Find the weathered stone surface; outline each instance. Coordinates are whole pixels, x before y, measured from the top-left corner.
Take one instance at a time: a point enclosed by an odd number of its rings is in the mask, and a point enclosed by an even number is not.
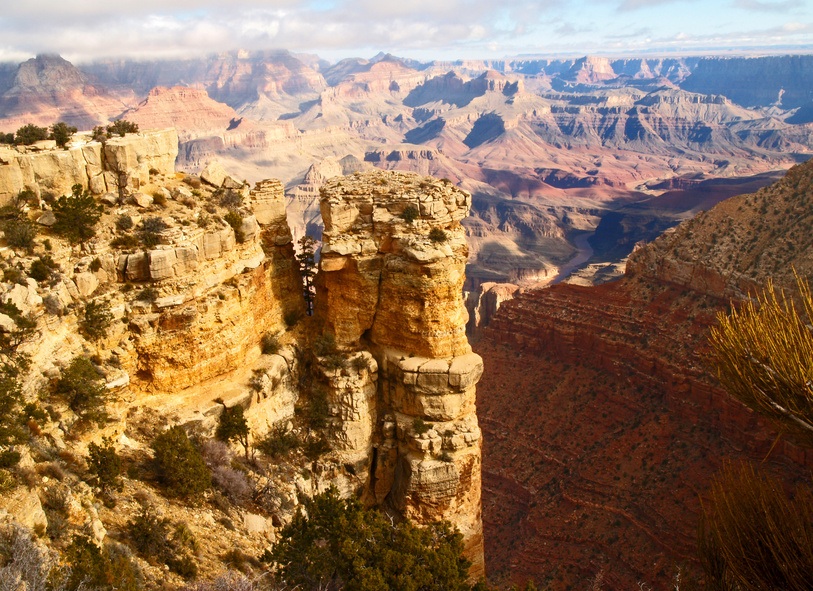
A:
[[[136,192],[131,197],[133,201],[138,207],[143,208],[147,208],[152,205],[154,200],[152,196],[140,192]]]
[[[97,277],[92,272],[79,272],[74,277],[74,282],[81,297],[85,298],[90,296],[95,291],[99,284]]]
[[[176,251],[173,249],[165,250],[153,250],[149,252],[149,277],[154,281],[159,281],[170,278],[175,276],[175,267],[177,263]]]
[[[0,516],[7,515],[15,522],[28,528],[33,531],[45,531],[48,523],[47,519],[36,490],[25,487],[18,487],[11,491],[0,496]]]
[[[44,226],[49,227],[53,226],[56,222],[56,217],[53,211],[48,210],[38,217],[36,221],[40,225]]]
[[[483,575],[482,524],[480,518],[480,434],[475,411],[475,385],[482,373],[482,359],[471,352],[465,333],[467,317],[462,295],[467,249],[460,221],[467,215],[471,196],[448,183],[412,174],[375,171],[366,174],[333,179],[323,186],[321,208],[325,226],[316,301],[316,317],[335,338],[340,350],[373,354],[377,372],[355,369],[362,363],[348,357],[343,370],[326,371],[333,423],[334,449],[341,450],[336,461],[355,460],[353,474],[366,478],[370,496],[380,503],[386,502],[420,524],[440,519],[450,520],[464,535],[466,556],[473,562],[472,577]],[[443,230],[447,240],[434,243],[428,236],[432,229]],[[419,213],[412,223],[401,216],[408,206]],[[370,395],[377,386],[378,398]]]
[[[31,189],[38,196],[46,191],[58,196],[70,194],[73,185],[78,184],[98,195],[108,192],[119,193],[119,189],[136,189],[149,181],[149,169],[155,169],[164,174],[173,174],[178,147],[178,136],[174,129],[127,134],[124,138],[110,138],[103,147],[99,142],[76,143],[67,149],[50,149],[25,153],[8,149],[0,149],[0,205],[5,205],[23,189]]]

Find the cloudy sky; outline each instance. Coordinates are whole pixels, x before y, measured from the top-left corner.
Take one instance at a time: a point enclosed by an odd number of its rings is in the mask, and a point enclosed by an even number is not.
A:
[[[333,61],[349,56],[370,57],[380,51],[418,59],[497,58],[518,55],[640,54],[644,52],[685,54],[737,52],[813,52],[813,2],[806,0],[230,0],[6,0],[0,12],[0,61],[21,61],[41,52],[58,53],[77,63],[102,57],[176,57],[232,49],[283,49],[312,53]]]

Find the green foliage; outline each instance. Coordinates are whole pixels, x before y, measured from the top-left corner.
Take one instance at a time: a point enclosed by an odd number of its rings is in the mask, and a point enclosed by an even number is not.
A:
[[[37,126],[33,124],[27,124],[16,131],[14,143],[18,145],[30,145],[36,142],[48,139],[49,133],[47,128]]]
[[[47,256],[40,257],[32,262],[28,275],[37,281],[44,281],[50,278],[53,270],[56,265],[51,257]]]
[[[51,125],[51,138],[56,141],[57,145],[64,148],[73,135],[78,131],[76,127],[72,126],[68,126],[65,122],[59,122]]]
[[[95,228],[101,217],[102,211],[101,205],[97,204],[88,191],[83,189],[81,185],[77,184],[72,187],[72,197],[62,196],[52,206],[56,221],[52,227],[53,231],[68,240],[73,244],[82,243],[95,236]]]
[[[18,248],[31,249],[34,245],[34,240],[37,234],[37,229],[36,225],[26,218],[8,220],[2,223],[2,228],[7,244],[14,248]]]
[[[151,287],[146,287],[139,292],[137,299],[141,301],[145,301],[151,303],[155,302],[158,298],[159,294],[158,290],[150,286]]]
[[[63,582],[65,591],[78,591],[88,589],[100,591],[137,591],[144,588],[144,581],[140,570],[127,549],[121,546],[107,545],[101,549],[84,535],[76,535],[65,551],[66,562],[71,566],[67,579]]]
[[[409,205],[402,211],[401,216],[407,223],[413,223],[419,216],[419,210],[414,205]]]
[[[235,238],[238,243],[243,243],[245,240],[245,235],[242,229],[243,220],[241,214],[233,210],[226,213],[223,219],[231,226],[235,233]]]
[[[296,255],[303,284],[303,295],[306,305],[306,312],[310,317],[313,313],[313,307],[315,295],[315,289],[313,284],[313,280],[316,273],[315,255],[316,245],[316,240],[308,235],[304,235],[298,242],[300,249]]]
[[[104,405],[106,397],[106,390],[101,378],[89,360],[83,357],[75,357],[64,371],[55,386],[55,394],[66,402],[71,410],[81,417],[99,421],[105,419]]]
[[[302,316],[301,311],[297,310],[290,310],[285,313],[283,319],[286,325],[286,327],[291,328],[298,323]]]
[[[167,517],[159,517],[154,510],[145,506],[140,513],[131,521],[127,525],[128,534],[138,552],[150,562],[154,564],[159,562],[165,564],[174,572],[185,578],[194,578],[197,573],[197,566],[194,560],[193,553],[197,548],[197,542],[187,526],[181,523],[173,524]]]
[[[128,133],[138,133],[139,129],[138,124],[122,119],[116,121],[110,125],[107,126],[106,131],[107,137],[112,137],[113,135],[117,135],[123,137]]]
[[[88,446],[88,450],[89,454],[87,460],[89,471],[96,477],[103,492],[112,488],[117,489],[121,488],[120,476],[122,469],[122,464],[121,459],[116,452],[112,442],[109,438],[104,437],[101,445],[91,442]]]
[[[333,355],[338,353],[335,337],[332,333],[322,333],[313,340],[312,349],[317,356],[322,357]]]
[[[402,591],[460,591],[470,589],[465,580],[469,564],[462,556],[462,536],[445,523],[435,523],[422,528],[405,521],[396,524],[380,512],[365,509],[357,499],[340,499],[335,489],[304,502],[304,511],[300,510],[289,525],[282,529],[279,540],[272,548],[270,555],[282,584],[305,590],[328,589],[352,589],[356,591],[377,591],[383,589]]]
[[[268,432],[259,442],[255,443],[255,447],[268,456],[276,458],[285,457],[297,448],[301,447],[302,443],[295,433],[287,430],[285,425],[277,425]]]
[[[261,350],[262,354],[268,355],[275,354],[280,350],[280,344],[278,339],[275,334],[268,332],[270,333],[265,333],[261,339]]]
[[[242,407],[238,405],[230,408],[225,407],[218,419],[218,424],[216,429],[215,436],[218,440],[225,442],[235,441],[241,444],[244,449],[246,460],[249,456],[249,427]]]
[[[431,429],[431,424],[427,423],[417,416],[413,421],[413,429],[417,435],[423,434],[427,432]]]
[[[243,197],[241,193],[232,189],[221,190],[216,193],[220,206],[231,209],[241,206],[243,202]]]
[[[113,321],[113,316],[110,310],[110,306],[109,302],[102,300],[96,300],[86,303],[83,317],[79,322],[79,327],[80,331],[86,338],[98,341],[106,337],[109,328]]]
[[[15,135],[12,133],[6,133],[0,132],[0,144],[12,144],[14,143]]]
[[[117,217],[115,222],[116,228],[120,231],[125,231],[129,230],[133,228],[134,223],[130,215],[122,214]]]
[[[162,217],[154,216],[143,220],[140,225],[139,234],[141,242],[145,247],[150,248],[155,246],[160,243],[161,238],[160,234],[169,227]]]
[[[130,234],[123,234],[111,240],[110,245],[111,247],[119,249],[126,250],[134,249],[139,246],[140,242],[138,238]]]
[[[94,126],[91,133],[92,140],[100,142],[105,142],[108,137],[106,129],[102,126]]]
[[[429,238],[432,242],[437,243],[445,243],[448,239],[448,235],[443,229],[439,228],[432,228],[429,233]]]
[[[154,453],[156,474],[159,480],[166,488],[169,494],[180,497],[190,497],[198,495],[211,486],[211,474],[199,451],[189,439],[182,427],[175,426],[156,436],[151,445]]]

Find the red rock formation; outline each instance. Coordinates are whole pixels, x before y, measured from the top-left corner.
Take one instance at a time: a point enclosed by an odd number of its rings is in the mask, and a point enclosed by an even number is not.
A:
[[[554,589],[585,588],[599,577],[607,589],[634,589],[640,581],[652,589],[671,589],[678,567],[697,574],[695,538],[700,502],[713,474],[729,461],[768,459],[764,465],[788,481],[809,476],[813,453],[777,436],[775,428],[723,391],[709,371],[707,335],[717,313],[727,311],[729,299],[772,276],[786,286],[794,266],[810,277],[810,235],[798,236],[813,213],[807,196],[813,180],[813,163],[794,168],[782,181],[757,193],[730,199],[636,252],[624,280],[596,287],[565,285],[522,293],[502,305],[476,347],[484,359],[485,371],[478,388],[478,411],[484,434],[484,524],[488,573],[496,580],[521,583],[530,576]]]

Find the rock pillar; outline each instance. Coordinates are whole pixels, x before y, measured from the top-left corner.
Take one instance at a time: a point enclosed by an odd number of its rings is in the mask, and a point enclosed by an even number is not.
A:
[[[342,400],[356,401],[346,412],[332,413],[355,423],[344,428],[343,450],[367,456],[366,497],[419,523],[447,519],[463,533],[466,556],[473,562],[471,577],[483,576],[483,558],[481,511],[481,439],[475,411],[475,386],[482,373],[482,359],[471,351],[464,331],[468,317],[463,300],[464,273],[468,252],[461,220],[468,214],[472,197],[449,182],[409,173],[378,171],[333,179],[323,186],[321,208],[325,226],[317,285],[316,314],[325,331],[335,336],[337,348],[346,356],[371,353],[370,370],[364,396],[353,396],[347,379],[330,388],[331,403],[343,408]],[[369,396],[370,383],[375,383],[376,397]],[[371,415],[360,421],[360,408]],[[371,424],[370,439],[363,436]],[[353,368],[343,372],[352,378]]]

